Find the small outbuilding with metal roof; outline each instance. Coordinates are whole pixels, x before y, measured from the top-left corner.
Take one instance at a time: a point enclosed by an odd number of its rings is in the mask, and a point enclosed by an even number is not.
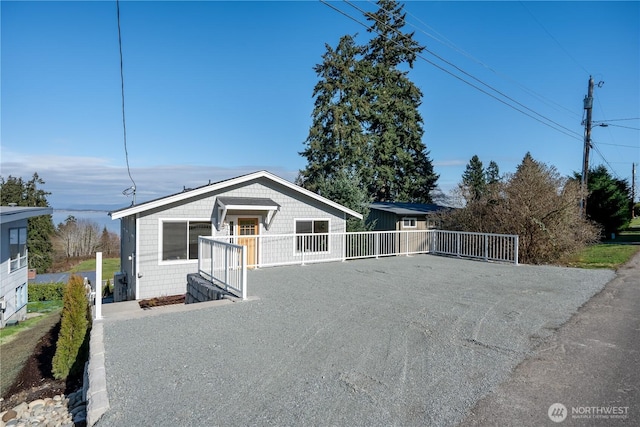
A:
[[[376,202],[369,205],[370,211],[368,216],[366,222],[373,225],[373,229],[377,231],[406,230],[420,230],[433,229],[438,227],[438,221],[434,214],[450,208],[435,204],[429,204],[398,202]]]

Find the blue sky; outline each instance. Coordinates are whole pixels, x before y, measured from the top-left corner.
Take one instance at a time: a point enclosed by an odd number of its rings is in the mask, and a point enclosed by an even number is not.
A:
[[[406,1],[407,31],[415,31],[415,38],[433,52],[474,77],[469,77],[425,51],[408,76],[423,92],[424,141],[440,177],[438,184],[445,193],[456,186],[469,159],[476,153],[485,164],[494,159],[503,173],[513,172],[528,151],[566,176],[582,169],[583,101],[590,75],[605,84],[595,89],[593,121],[608,121],[612,126],[594,128],[591,165],[606,164],[617,177],[631,180],[632,163],[640,161],[640,2],[452,2]],[[358,33],[356,40],[363,45],[369,36],[363,26],[319,1],[257,2],[198,1],[194,2],[120,2],[124,64],[128,160],[137,186],[137,202],[181,191],[184,186],[191,187],[265,169],[292,181],[306,162],[299,154],[310,128],[313,105],[312,90],[318,79],[313,69],[329,45],[335,48],[341,35]],[[58,208],[123,207],[132,202],[122,191],[132,185],[127,174],[123,141],[116,1],[55,2],[1,1],[1,108],[0,175],[29,177],[36,171],[45,180],[51,206]],[[566,129],[555,130],[509,107],[440,70],[428,60],[547,123],[549,119]],[[344,1],[330,4],[364,23],[360,12]],[[352,2],[364,10],[376,11],[374,2]],[[482,84],[491,86],[524,106],[514,104]]]

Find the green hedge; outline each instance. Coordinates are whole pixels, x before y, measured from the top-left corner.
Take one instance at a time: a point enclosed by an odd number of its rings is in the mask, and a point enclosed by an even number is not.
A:
[[[64,296],[64,290],[66,285],[63,283],[51,283],[47,284],[30,284],[28,287],[28,302],[45,301],[63,300]]]
[[[65,291],[60,330],[56,346],[56,351],[52,363],[52,371],[56,379],[65,379],[70,375],[81,375],[84,364],[88,356],[89,331],[91,326],[91,312],[83,279],[76,275],[71,275]]]

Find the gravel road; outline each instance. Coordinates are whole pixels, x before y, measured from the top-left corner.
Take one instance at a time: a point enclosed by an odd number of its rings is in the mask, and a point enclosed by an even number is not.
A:
[[[105,364],[111,409],[100,420],[97,426],[254,425],[334,425],[365,426],[454,425],[462,420],[475,404],[507,378],[515,367],[614,277],[614,272],[539,266],[497,264],[424,255],[302,266],[266,268],[249,272],[249,293],[255,300],[197,310],[104,323]]]

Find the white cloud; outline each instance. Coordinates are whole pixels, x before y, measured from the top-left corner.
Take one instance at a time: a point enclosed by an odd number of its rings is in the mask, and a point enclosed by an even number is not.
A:
[[[114,166],[108,159],[92,157],[54,156],[30,155],[3,151],[0,166],[0,174],[6,179],[9,175],[29,180],[36,171],[45,182],[43,189],[51,193],[48,197],[49,204],[56,209],[72,208],[77,209],[114,209],[130,205],[133,197],[123,195],[123,191],[133,186],[125,166]],[[132,168],[131,173],[136,185],[136,203],[142,202],[182,191],[184,187],[192,188],[264,169],[292,182],[298,172],[278,167],[258,166],[247,166],[228,168],[218,166],[196,165],[160,165],[151,167]]]

